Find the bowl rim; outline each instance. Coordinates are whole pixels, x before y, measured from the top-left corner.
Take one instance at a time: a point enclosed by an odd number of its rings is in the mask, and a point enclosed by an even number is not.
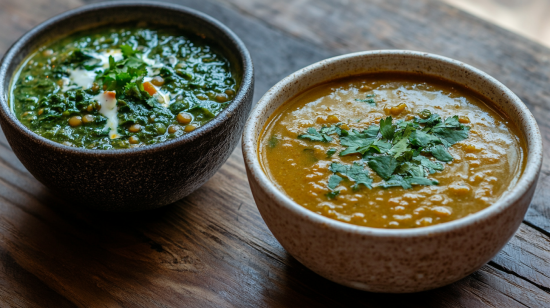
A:
[[[354,234],[387,238],[408,238],[422,236],[430,236],[450,232],[482,222],[504,211],[514,205],[536,182],[541,169],[543,148],[541,135],[536,120],[525,104],[509,89],[493,77],[474,67],[454,59],[424,52],[408,50],[374,50],[346,54],[330,58],[314,63],[287,76],[270,89],[257,103],[250,115],[243,132],[242,148],[246,167],[256,184],[273,199],[280,206],[284,207],[292,213],[312,223],[341,232],[345,232]],[[443,62],[448,65],[460,67],[488,81],[510,98],[508,101],[513,104],[524,117],[524,125],[518,128],[524,131],[525,136],[532,134],[532,144],[527,142],[527,151],[525,168],[520,178],[514,187],[497,201],[484,209],[472,214],[452,221],[426,227],[398,229],[376,228],[356,225],[328,218],[303,207],[294,201],[275,186],[262,170],[254,143],[261,135],[254,132],[259,120],[270,106],[272,101],[280,90],[311,74],[316,74],[315,70],[322,70],[323,66],[330,67],[346,61],[352,61],[366,57],[375,57],[378,56],[398,56],[421,57],[427,60]],[[266,120],[261,125],[263,131]],[[273,114],[269,113],[268,119]],[[308,88],[316,85],[312,84]]]
[[[216,19],[202,12],[180,5],[161,2],[131,1],[118,1],[116,2],[104,2],[85,5],[65,12],[55,16],[37,25],[22,36],[9,48],[0,61],[0,117],[3,123],[14,127],[18,132],[39,143],[62,153],[80,155],[87,155],[102,158],[107,158],[121,156],[136,156],[176,148],[182,145],[193,141],[223,125],[224,120],[230,117],[236,112],[240,105],[246,103],[246,98],[252,90],[254,75],[252,58],[244,43],[232,30]],[[10,92],[13,75],[8,77],[7,71],[17,53],[47,30],[59,23],[78,15],[88,14],[98,10],[111,10],[119,8],[130,8],[132,7],[144,7],[157,8],[174,11],[192,16],[205,22],[225,34],[228,46],[232,45],[237,51],[236,59],[242,67],[242,76],[240,86],[232,103],[209,122],[190,133],[159,143],[136,148],[103,150],[72,147],[50,140],[35,133],[21,123],[15,116],[9,107],[8,97]],[[9,79],[8,88],[4,87],[4,79]],[[67,31],[66,35],[70,35],[72,31]]]

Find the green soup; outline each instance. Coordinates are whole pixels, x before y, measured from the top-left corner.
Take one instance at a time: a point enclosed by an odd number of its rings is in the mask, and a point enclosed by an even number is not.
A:
[[[92,149],[117,149],[143,146],[162,142],[188,133],[207,123],[231,103],[238,88],[238,84],[234,70],[227,58],[222,55],[213,43],[200,37],[174,28],[155,26],[122,25],[114,27],[105,27],[79,32],[42,47],[27,59],[16,74],[12,83],[10,102],[16,117],[32,131],[44,137],[68,146]]]

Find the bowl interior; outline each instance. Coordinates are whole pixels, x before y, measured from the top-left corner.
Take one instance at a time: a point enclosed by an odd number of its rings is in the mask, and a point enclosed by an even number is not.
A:
[[[438,225],[414,229],[403,229],[408,234],[446,229],[473,220],[485,218],[489,213],[501,211],[515,202],[530,186],[535,184],[542,161],[542,143],[540,133],[534,117],[517,96],[495,79],[475,68],[455,60],[435,55],[412,51],[383,51],[363,52],[345,55],[321,61],[298,71],[287,77],[277,84],[264,95],[252,112],[244,132],[243,147],[246,163],[251,173],[262,187],[281,203],[291,208],[304,217],[340,228],[359,230],[370,230],[377,233],[399,234],[403,230],[389,229],[380,229],[351,225],[318,215],[298,205],[275,187],[263,172],[258,159],[257,146],[259,136],[267,120],[283,104],[296,95],[320,83],[352,75],[380,72],[406,72],[436,76],[461,84],[486,97],[493,102],[495,108],[500,110],[519,130],[527,145],[527,151],[524,162],[525,168],[517,184],[494,204],[477,213],[457,220]]]
[[[205,14],[182,6],[163,3],[127,2],[111,2],[85,6],[59,15],[41,24],[26,34],[11,47],[2,60],[0,68],[0,107],[10,123],[26,133],[30,137],[39,139],[43,142],[70,151],[98,153],[94,150],[71,148],[51,141],[33,133],[16,119],[9,107],[9,91],[14,74],[25,59],[39,48],[58,38],[63,37],[79,31],[106,25],[136,22],[177,27],[184,32],[195,34],[214,44],[219,51],[231,62],[239,87],[233,103],[212,120],[191,133],[162,143],[133,149],[102,150],[101,155],[148,151],[154,148],[163,147],[199,136],[220,123],[234,111],[252,85],[253,74],[251,58],[242,41],[229,29],[220,22]]]

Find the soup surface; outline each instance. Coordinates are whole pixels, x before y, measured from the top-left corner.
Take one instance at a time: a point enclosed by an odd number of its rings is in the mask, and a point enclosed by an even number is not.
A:
[[[10,98],[11,106],[17,118],[26,126],[39,135],[68,146],[96,149],[116,149],[142,146],[162,142],[193,131],[220,113],[234,98],[238,85],[229,62],[216,48],[213,43],[173,27],[168,27],[129,24],[112,27],[103,27],[73,34],[41,48],[29,57],[20,68],[13,80]]]
[[[487,99],[459,85],[430,77],[412,74],[386,73],[350,77],[315,86],[285,103],[268,121],[262,133],[258,147],[259,158],[266,175],[294,201],[312,211],[330,218],[358,225],[382,228],[411,228],[433,225],[457,219],[479,211],[494,203],[515,184],[522,172],[525,148],[515,127],[502,114],[491,108]]]

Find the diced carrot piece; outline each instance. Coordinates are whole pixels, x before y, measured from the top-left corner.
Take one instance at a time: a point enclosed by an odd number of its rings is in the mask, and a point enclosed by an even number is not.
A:
[[[105,95],[109,98],[113,99],[116,98],[116,92],[114,91],[106,91],[104,95]]]
[[[151,82],[148,81],[143,83],[144,90],[150,94],[152,96],[156,93],[158,92]]]

